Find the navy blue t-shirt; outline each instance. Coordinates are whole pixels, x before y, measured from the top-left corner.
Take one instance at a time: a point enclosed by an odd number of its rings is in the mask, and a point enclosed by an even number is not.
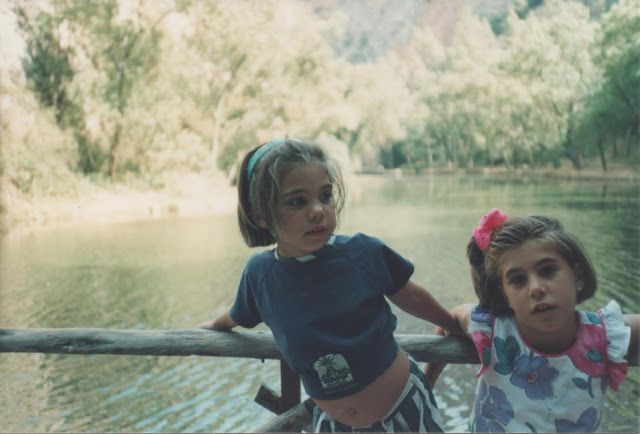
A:
[[[277,347],[292,370],[299,375],[309,396],[318,399],[336,399],[353,394],[364,388],[387,369],[396,357],[398,348],[393,335],[397,322],[384,296],[393,294],[405,286],[414,270],[413,265],[377,239],[363,234],[352,236],[335,236],[320,250],[301,258],[279,258],[275,249],[253,255],[244,270],[231,314],[234,321],[242,327],[251,328],[263,321],[269,326],[274,336]]]

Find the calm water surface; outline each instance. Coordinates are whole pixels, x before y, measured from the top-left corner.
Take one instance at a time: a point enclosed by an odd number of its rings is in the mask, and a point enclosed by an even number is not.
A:
[[[42,231],[27,236],[0,241],[0,327],[84,327],[156,329],[190,328],[219,313],[232,302],[243,265],[253,251],[243,246],[233,214],[215,217],[107,225],[94,225]],[[360,177],[350,184],[350,196],[339,232],[349,234],[359,231],[378,236],[417,265],[413,280],[426,286],[447,307],[474,300],[463,252],[471,229],[486,210],[496,206],[511,214],[538,213],[555,215],[582,240],[597,268],[600,287],[595,297],[583,303],[580,308],[596,309],[615,297],[627,313],[640,311],[640,190],[637,184],[608,182],[545,182],[503,181],[469,177]],[[199,432],[247,432],[268,421],[273,415],[252,401],[261,383],[279,390],[278,362],[199,357],[163,357],[0,354],[0,432],[92,431]],[[475,365],[454,365],[447,367],[435,390],[449,430],[465,431],[473,395]],[[638,412],[640,405],[639,368],[631,368],[629,377],[616,394],[610,391],[600,430],[617,432],[640,431]],[[433,326],[397,310],[399,333],[432,333]]]

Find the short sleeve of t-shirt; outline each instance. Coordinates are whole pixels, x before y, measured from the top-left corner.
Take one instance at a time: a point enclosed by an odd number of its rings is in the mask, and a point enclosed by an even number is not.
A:
[[[382,285],[382,292],[386,295],[392,295],[401,289],[406,285],[414,271],[414,267],[412,263],[390,248],[377,238],[358,233],[354,238],[355,243],[361,242],[365,250],[369,252],[369,262],[365,266],[378,285]]]
[[[239,285],[235,301],[230,311],[230,314],[233,320],[239,325],[245,328],[252,328],[258,325],[262,320],[256,304],[253,292],[254,288],[253,287],[250,270],[251,266],[251,261],[244,269]]]
[[[386,264],[387,271],[392,283],[391,287],[384,293],[387,295],[392,295],[401,289],[406,285],[414,271],[414,267],[412,263],[407,260],[392,249],[385,245],[382,245],[382,250],[385,266]]]

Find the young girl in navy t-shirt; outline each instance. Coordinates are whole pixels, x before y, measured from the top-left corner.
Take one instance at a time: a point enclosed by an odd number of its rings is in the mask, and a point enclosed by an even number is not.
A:
[[[396,320],[386,298],[407,312],[451,331],[457,330],[457,322],[424,288],[410,281],[414,266],[378,239],[362,234],[351,236],[335,235],[334,231],[344,200],[344,186],[338,166],[317,145],[287,138],[266,143],[249,152],[244,158],[238,182],[239,203],[238,212],[240,230],[249,247],[277,245],[272,249],[253,255],[244,270],[235,301],[230,310],[200,327],[215,330],[230,330],[238,325],[249,329],[264,321],[270,328],[277,346],[290,368],[299,375],[307,393],[317,405],[313,417],[313,430],[327,432],[360,430],[419,432],[442,431],[439,413],[432,393],[423,374],[416,364],[397,344],[393,336]]]

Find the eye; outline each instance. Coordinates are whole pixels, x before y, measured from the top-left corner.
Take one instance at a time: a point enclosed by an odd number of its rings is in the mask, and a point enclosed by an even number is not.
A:
[[[508,277],[508,282],[507,280],[508,285],[515,288],[519,288],[523,286],[526,282],[526,277],[523,275],[510,275],[512,276]]]
[[[555,265],[549,265],[542,267],[540,270],[540,274],[541,276],[546,278],[550,278],[554,276],[558,269]]]
[[[303,207],[306,203],[306,199],[304,197],[298,196],[300,197],[294,197],[287,199],[286,204],[287,206],[295,208]]]
[[[327,190],[323,192],[322,192],[320,196],[320,201],[325,204],[328,204],[333,202],[333,194],[332,190]]]

